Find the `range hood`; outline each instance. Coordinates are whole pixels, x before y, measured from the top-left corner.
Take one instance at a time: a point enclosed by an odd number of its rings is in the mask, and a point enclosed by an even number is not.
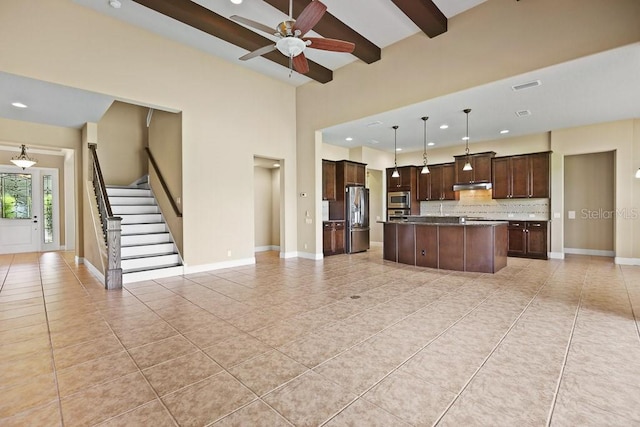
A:
[[[488,190],[492,188],[492,184],[489,182],[478,182],[474,183],[464,183],[454,184],[453,187],[453,191],[477,190]]]

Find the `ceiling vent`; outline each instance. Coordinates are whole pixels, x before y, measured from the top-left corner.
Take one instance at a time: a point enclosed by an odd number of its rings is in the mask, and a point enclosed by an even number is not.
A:
[[[512,86],[512,90],[515,91],[519,91],[521,90],[539,86],[541,85],[541,81],[540,80],[536,80],[534,81],[533,81]]]
[[[530,110],[520,110],[515,112],[515,114],[519,117],[524,117],[529,116],[532,114]]]
[[[378,126],[383,124],[383,122],[379,121],[374,121],[370,123],[369,123],[365,126],[370,127]]]

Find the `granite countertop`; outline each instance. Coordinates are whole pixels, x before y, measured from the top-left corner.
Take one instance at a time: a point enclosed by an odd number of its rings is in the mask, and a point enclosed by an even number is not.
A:
[[[329,222],[345,222],[345,220],[324,220],[322,221],[326,223]]]
[[[462,223],[440,222],[435,222],[413,221],[407,220],[409,221],[376,221],[379,223],[387,224],[414,225],[449,226],[489,226],[508,225],[508,221],[491,221],[487,220],[479,221],[467,221]]]

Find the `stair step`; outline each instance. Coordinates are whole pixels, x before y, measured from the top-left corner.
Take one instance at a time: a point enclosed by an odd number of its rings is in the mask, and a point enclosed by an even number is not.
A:
[[[156,205],[156,200],[152,197],[115,196],[109,196],[110,205]]]
[[[169,266],[175,266],[180,264],[180,258],[178,254],[165,254],[165,255],[142,257],[138,258],[122,259],[121,263],[121,267],[124,273],[146,269],[162,268]]]
[[[140,206],[132,205],[112,205],[112,213],[117,216],[127,215],[144,214],[151,214],[160,213],[159,207],[156,205],[144,205]]]
[[[174,254],[176,251],[174,244],[170,242],[171,243],[165,243],[146,245],[141,245],[121,247],[121,255],[122,259],[155,255]]]
[[[122,235],[121,238],[121,247],[126,247],[130,246],[143,245],[157,244],[166,243],[172,243],[171,235],[167,232],[161,232],[159,233],[136,234]]]
[[[117,196],[124,197],[151,197],[152,195],[150,190],[141,188],[133,187],[127,187],[107,186],[107,195],[111,198],[112,196],[117,197]]]
[[[119,215],[122,219],[121,224],[143,224],[158,223],[163,222],[162,215],[158,213],[156,214],[129,214]]]
[[[121,236],[136,234],[163,233],[167,231],[165,223],[161,223],[147,224],[123,224],[121,227]]]
[[[179,276],[184,274],[184,268],[181,266],[172,266],[174,265],[161,268],[157,268],[149,270],[145,270],[131,271],[123,274],[123,283],[125,284],[148,280],[158,279],[161,278]]]

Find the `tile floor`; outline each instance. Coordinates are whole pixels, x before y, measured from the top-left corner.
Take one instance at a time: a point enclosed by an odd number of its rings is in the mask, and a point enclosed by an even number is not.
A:
[[[281,260],[273,253],[258,254],[256,265],[127,285],[123,291],[105,291],[83,266],[75,266],[72,253],[0,255],[0,426],[102,425],[107,426],[409,426],[623,426],[640,425],[640,267],[615,266],[611,259],[573,256],[561,262],[509,258],[508,266],[496,275],[460,273],[415,268],[384,262],[379,249],[362,254],[330,257],[321,262],[298,259]]]

